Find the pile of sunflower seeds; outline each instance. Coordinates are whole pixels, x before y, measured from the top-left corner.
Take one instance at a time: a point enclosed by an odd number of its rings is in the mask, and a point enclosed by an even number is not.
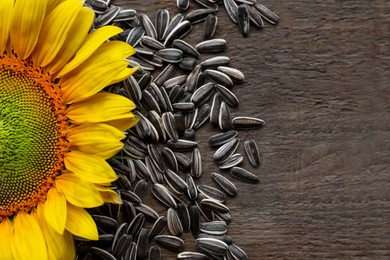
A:
[[[227,233],[227,226],[233,217],[225,203],[227,196],[234,197],[238,191],[233,181],[224,175],[227,170],[234,179],[250,183],[259,183],[257,175],[239,166],[246,157],[253,168],[259,168],[260,156],[256,142],[251,137],[243,141],[245,155],[236,152],[241,142],[239,131],[260,129],[264,124],[263,119],[247,116],[231,117],[230,108],[237,108],[239,101],[233,91],[234,85],[244,82],[244,73],[230,66],[230,58],[222,55],[227,46],[226,40],[213,37],[218,25],[217,11],[221,5],[232,21],[237,23],[243,36],[248,35],[250,23],[258,27],[264,27],[263,19],[273,25],[279,22],[279,16],[255,0],[193,0],[195,10],[183,14],[190,6],[190,0],[176,0],[177,6],[181,12],[172,17],[167,9],[159,10],[155,15],[154,20],[145,14],[139,14],[133,9],[125,9],[111,4],[109,0],[87,0],[86,2],[96,13],[94,28],[106,25],[117,25],[125,30],[114,39],[127,42],[136,49],[136,54],[128,59],[132,66],[139,66],[139,70],[123,82],[109,87],[107,91],[123,95],[133,100],[137,106],[135,113],[140,119],[137,125],[128,131],[123,151],[109,162],[118,175],[118,179],[112,186],[119,193],[124,203],[120,205],[108,204],[90,211],[98,227],[100,236],[98,241],[90,241],[76,237],[77,259],[162,259],[160,246],[177,253],[177,259],[248,259],[246,254]],[[222,171],[211,174],[216,186],[196,185],[203,172],[201,149],[196,140],[196,131],[208,122],[221,132],[208,137],[208,145],[216,149],[212,158]],[[185,41],[184,37],[203,21],[203,39],[194,46]],[[198,252],[185,251],[185,242],[179,237],[185,232],[191,232],[195,239]],[[144,202],[144,198],[149,194],[168,209],[162,215]],[[203,55],[212,56],[202,60]]]

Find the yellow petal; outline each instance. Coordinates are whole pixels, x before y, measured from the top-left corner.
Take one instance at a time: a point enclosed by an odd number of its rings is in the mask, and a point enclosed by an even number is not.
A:
[[[2,2],[0,6],[0,15],[1,19],[0,28],[0,53],[3,53],[7,45],[9,36],[9,29],[11,21],[14,2],[14,0],[2,0]]]
[[[130,111],[134,109],[135,107],[134,103],[130,100],[122,96],[114,94],[108,93],[99,93],[85,100],[73,104],[67,109],[66,114],[73,122],[77,124],[96,123],[129,118],[132,114]]]
[[[11,248],[12,242],[11,244],[11,239],[13,236],[13,227],[9,219],[7,218],[0,223],[0,233],[2,237],[0,240],[0,259],[8,259],[10,260],[14,259]]]
[[[77,150],[88,153],[93,153],[105,159],[110,158],[123,148],[123,144],[120,140],[125,138],[123,132],[113,127],[106,124],[96,123],[98,124],[85,124],[80,126],[72,127],[70,133],[67,138],[69,141],[69,145],[71,148],[71,150]]]
[[[64,194],[68,202],[69,202],[76,206],[81,207],[90,208],[99,206],[103,204],[104,202],[101,196],[93,184],[88,182],[83,181],[73,174],[63,174],[55,179],[57,189]],[[66,213],[69,214],[69,207]]]
[[[53,229],[60,234],[64,234],[63,233],[65,227],[67,211],[66,206],[66,199],[64,195],[55,188],[51,188],[53,189],[50,189],[47,195],[47,199],[44,205],[44,215],[46,220]]]
[[[43,235],[42,230],[38,222],[37,213],[33,212],[29,214],[21,210],[16,216],[13,223],[14,229],[14,236],[10,239],[12,239],[12,249],[15,259],[19,260],[30,259],[40,259],[44,260],[48,258],[46,243]]]
[[[132,127],[138,122],[139,118],[135,117],[134,114],[130,114],[126,117],[123,117],[122,119],[106,121],[104,123],[112,126],[122,131],[124,131]]]
[[[63,76],[73,70],[82,63],[89,57],[106,41],[111,37],[124,31],[118,27],[114,26],[105,26],[101,27],[88,35],[85,40],[83,44],[73,59],[60,71],[59,76]]]
[[[40,48],[36,48],[36,52],[33,56],[35,64],[39,64],[41,66],[45,66],[52,61],[59,51],[63,45],[74,22],[78,14],[82,7],[78,0],[69,0],[61,3],[46,17],[42,26],[39,38],[37,45]],[[75,35],[68,35],[71,37],[78,37]]]
[[[82,208],[80,208],[71,204],[68,204],[68,216],[66,224],[66,229],[73,234],[80,237],[86,238],[92,240],[98,240],[98,233],[96,225],[94,221],[87,211]]]
[[[115,181],[117,178],[117,176],[109,164],[105,160],[100,157],[96,155],[91,154],[87,154],[79,151],[72,151],[67,153],[64,160],[66,168],[72,172],[81,180],[88,183],[109,183]]]
[[[118,204],[122,204],[123,202],[118,193],[109,188],[98,185],[96,185],[96,186],[100,193],[104,201],[109,203]]]
[[[82,8],[78,14],[71,28],[63,45],[55,58],[48,66],[48,71],[52,74],[56,73],[66,65],[79,49],[88,33],[94,18],[94,12],[89,8]]]
[[[57,232],[48,225],[45,219],[44,215],[43,204],[39,204],[37,211],[39,221],[43,234],[45,238],[48,252],[48,256],[50,260],[71,260],[75,259],[75,249],[73,237],[66,229],[62,235]]]
[[[18,57],[22,59],[26,59],[30,55],[34,48],[38,40],[38,38],[44,18],[45,17],[48,0],[19,0],[15,2],[13,10],[13,16],[10,28],[10,35],[13,48]]]

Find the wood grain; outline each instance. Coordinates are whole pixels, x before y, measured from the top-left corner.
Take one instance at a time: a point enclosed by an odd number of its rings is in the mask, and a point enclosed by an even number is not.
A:
[[[259,131],[244,132],[239,135],[243,138],[250,137],[257,141],[262,155],[262,166],[256,171],[246,161],[244,166],[257,174],[261,179],[260,185],[251,185],[235,181],[239,189],[239,195],[227,202],[233,218],[228,231],[236,243],[246,251],[250,259],[272,259],[276,258],[293,259],[331,258],[344,259],[390,259],[390,36],[390,2],[386,0],[359,1],[355,0],[338,1],[330,0],[285,0],[277,1],[265,0],[260,1],[280,15],[282,21],[276,26],[268,26],[261,30],[251,28],[249,36],[245,38],[240,35],[238,27],[229,20],[222,6],[218,13],[219,25],[215,38],[225,38],[228,42],[228,49],[225,54],[231,58],[231,65],[243,71],[246,77],[246,83],[233,87],[240,100],[240,108],[232,111],[233,116],[245,115],[259,117],[266,121],[266,127]],[[113,2],[124,7],[130,7],[153,17],[158,9],[167,8],[171,13],[171,17],[178,12],[174,1],[134,1],[118,0]],[[206,145],[210,132],[218,132],[206,125],[196,136],[201,145],[204,165],[207,170],[200,182],[213,184],[209,174],[218,169],[210,158],[214,151]],[[193,44],[201,40],[202,24],[184,39]],[[185,233],[186,249],[191,249],[195,246],[192,236]],[[164,259],[174,259],[175,255],[163,249]]]

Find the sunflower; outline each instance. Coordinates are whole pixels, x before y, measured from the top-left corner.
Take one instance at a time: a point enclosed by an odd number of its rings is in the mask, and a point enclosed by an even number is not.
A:
[[[98,239],[97,227],[92,218],[85,209],[99,206],[106,202],[121,203],[120,197],[108,186],[118,178],[106,160],[116,154],[122,147],[123,131],[136,124],[136,118],[131,112],[135,107],[133,103],[124,97],[102,91],[104,87],[129,77],[136,69],[129,66],[125,59],[134,53],[134,49],[125,43],[117,41],[108,41],[111,37],[121,32],[120,28],[113,26],[102,27],[89,33],[94,17],[93,10],[83,6],[81,0],[1,0],[0,11],[0,212],[0,259],[75,259],[73,235],[94,240]]]

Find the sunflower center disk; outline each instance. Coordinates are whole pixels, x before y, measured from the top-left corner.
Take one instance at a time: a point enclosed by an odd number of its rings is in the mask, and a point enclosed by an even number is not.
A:
[[[64,118],[62,114],[63,108],[58,104],[58,90],[55,90],[55,84],[47,80],[47,75],[33,68],[29,64],[14,57],[8,57],[0,56],[0,63],[0,221],[6,217],[11,217],[21,210],[28,211],[37,206],[38,202],[46,200],[46,195],[53,183],[54,177],[60,174],[63,169],[64,138],[62,131],[64,127]]]

